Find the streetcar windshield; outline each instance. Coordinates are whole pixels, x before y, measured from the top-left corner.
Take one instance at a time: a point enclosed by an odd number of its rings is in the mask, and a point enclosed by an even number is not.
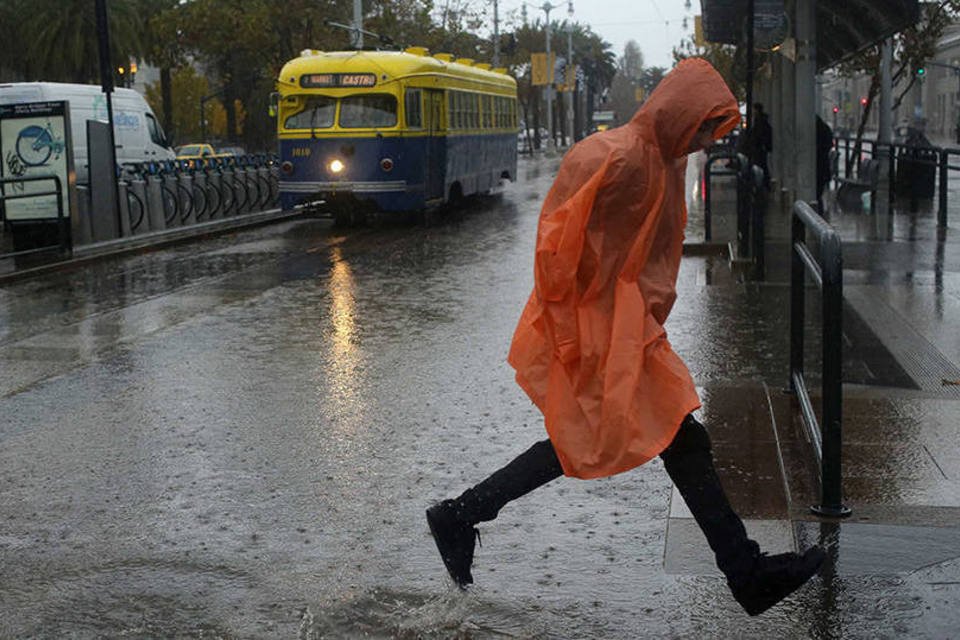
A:
[[[397,101],[394,96],[385,94],[365,94],[346,97],[341,99],[340,116],[339,125],[344,128],[379,128],[394,127],[397,123]]]
[[[330,128],[334,124],[336,105],[336,98],[324,96],[309,96],[304,99],[305,108],[285,120],[285,128],[290,129],[313,129]]]

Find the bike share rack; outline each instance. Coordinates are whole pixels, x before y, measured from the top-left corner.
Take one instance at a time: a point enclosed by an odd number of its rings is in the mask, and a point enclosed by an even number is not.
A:
[[[6,178],[0,178],[0,185],[11,185],[35,182],[49,181],[53,183],[53,188],[48,191],[34,191],[16,194],[0,193],[0,202],[17,199],[47,196],[55,196],[57,204],[57,232],[58,244],[0,254],[1,259],[16,258],[59,249],[62,254],[68,254],[72,251],[69,228],[69,220],[64,216],[63,193],[63,185],[58,175],[37,175]]]
[[[126,164],[119,170],[119,186],[122,236],[127,236],[191,226],[195,224],[260,212],[276,207],[279,196],[277,158],[270,153],[244,156],[186,161],[169,161]]]

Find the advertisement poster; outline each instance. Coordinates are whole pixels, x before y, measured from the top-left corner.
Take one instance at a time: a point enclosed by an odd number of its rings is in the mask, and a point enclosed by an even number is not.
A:
[[[13,178],[56,175],[61,180],[63,214],[68,220],[71,216],[69,191],[73,186],[72,148],[67,101],[51,101],[0,106],[0,178]],[[58,211],[56,195],[4,199],[5,219],[9,221],[27,221],[56,220]],[[3,194],[8,197],[55,191],[54,181],[44,180],[3,185]]]

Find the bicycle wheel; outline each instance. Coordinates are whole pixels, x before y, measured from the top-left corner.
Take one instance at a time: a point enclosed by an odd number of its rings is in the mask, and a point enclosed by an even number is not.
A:
[[[48,131],[37,125],[32,125],[25,128],[19,133],[16,144],[17,154],[26,166],[37,166],[44,165],[50,157],[52,152],[53,141]]]

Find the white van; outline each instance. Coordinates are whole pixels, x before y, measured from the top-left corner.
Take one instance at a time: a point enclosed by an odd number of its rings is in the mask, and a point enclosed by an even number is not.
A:
[[[68,100],[70,105],[71,133],[74,151],[74,163],[78,183],[87,183],[89,174],[86,127],[86,120],[108,121],[106,98],[99,85],[90,85],[44,82],[24,82],[20,83],[0,83],[0,105],[19,103]],[[118,163],[170,160],[175,159],[175,153],[170,147],[158,120],[141,94],[131,89],[116,88],[111,96],[114,118],[114,132]]]

